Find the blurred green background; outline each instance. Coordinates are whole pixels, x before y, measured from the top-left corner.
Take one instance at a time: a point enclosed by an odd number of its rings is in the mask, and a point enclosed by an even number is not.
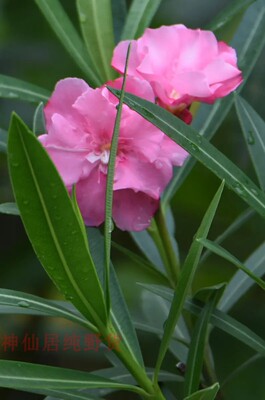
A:
[[[0,73],[16,77],[51,90],[59,79],[70,76],[83,77],[80,71],[65,51],[46,22],[33,0],[0,0]],[[1,287],[23,291],[49,298],[61,298],[38,262],[34,255],[19,218],[0,214],[1,232],[0,248],[1,252]],[[65,334],[74,333],[85,334],[78,327],[61,320],[24,316],[13,316],[1,315],[0,344],[1,359],[13,359],[88,370],[109,366],[104,355],[104,351],[84,353],[71,351],[47,352],[25,352],[20,345],[18,352],[4,351],[2,341],[5,335],[17,334],[21,341],[25,333],[35,333],[41,338],[47,333],[58,333],[62,339]],[[176,238],[179,244],[181,258],[184,258],[200,221],[219,183],[217,179],[203,167],[197,164],[174,198],[172,206],[176,224]],[[153,26],[164,24],[183,23],[191,28],[206,27],[211,20],[230,0],[164,0],[153,21]],[[259,359],[243,372],[229,382],[224,388],[225,400],[265,400],[265,359]],[[253,351],[216,329],[212,332],[211,341],[219,379],[223,380],[236,368],[253,355]],[[213,143],[255,180],[254,173],[244,143],[239,125],[233,109],[215,137]],[[137,316],[141,313],[141,289],[135,282],[150,280],[141,269],[122,256],[117,251],[113,251],[113,259],[126,297],[133,314]],[[259,335],[264,338],[265,297],[261,290],[255,286],[242,299],[232,311],[232,315],[255,331]],[[255,216],[223,245],[242,261],[264,240],[264,222]],[[264,96],[265,78],[264,71],[265,51],[261,56],[242,94],[259,113],[265,119]],[[225,189],[210,237],[215,239],[246,206],[236,195]],[[227,280],[235,271],[229,264],[217,257],[211,256],[198,272],[196,278],[195,288]],[[0,99],[0,128],[8,129],[10,114],[14,109],[31,127],[35,105],[14,100]],[[5,154],[0,154],[0,203],[13,200],[8,173]],[[141,344],[147,365],[152,366],[156,353],[153,348],[158,349],[158,340],[150,335],[139,333],[141,337]],[[42,399],[42,396],[9,390],[1,390],[1,399]],[[229,40],[239,21],[238,18],[217,33],[219,39]],[[137,250],[128,234],[114,232],[114,239],[131,249]],[[72,21],[78,26],[74,0],[61,0]],[[174,372],[176,362],[172,356],[168,356],[165,367]],[[127,393],[126,398],[134,398]]]

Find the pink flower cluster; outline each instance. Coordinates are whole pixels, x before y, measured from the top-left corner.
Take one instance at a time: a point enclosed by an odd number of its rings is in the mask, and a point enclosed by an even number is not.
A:
[[[241,71],[237,67],[237,59],[235,50],[223,42],[218,42],[213,33],[209,31],[189,29],[180,24],[172,26],[163,26],[157,29],[147,29],[141,38],[132,41],[128,75],[138,77],[147,81],[151,84],[158,104],[176,114],[187,123],[191,123],[192,117],[188,110],[192,102],[196,101],[212,103],[217,99],[227,95],[237,88],[242,81]],[[118,44],[114,52],[112,66],[122,73],[124,69],[124,65],[129,41],[123,41]]]
[[[236,68],[236,56],[234,50],[223,43],[218,43],[211,32],[188,29],[181,25],[155,29],[147,29],[142,38],[132,42],[132,47],[127,80],[126,91],[165,107],[188,123],[192,122],[189,107],[194,100],[210,102],[229,93],[237,87],[242,80],[241,72]],[[69,191],[76,185],[77,200],[86,225],[97,226],[104,222],[106,181],[111,142],[118,101],[105,86],[95,89],[88,86],[82,79],[68,78],[58,82],[52,95],[44,110],[47,133],[39,137],[56,166]],[[114,188],[113,219],[118,227],[123,230],[139,231],[148,227],[159,205],[160,196],[172,177],[173,166],[181,166],[187,156],[187,152],[150,123],[124,105],[122,113],[114,180]],[[123,73],[128,42],[120,43],[115,49],[112,64],[119,72]],[[121,88],[122,77],[108,84],[116,88]]]

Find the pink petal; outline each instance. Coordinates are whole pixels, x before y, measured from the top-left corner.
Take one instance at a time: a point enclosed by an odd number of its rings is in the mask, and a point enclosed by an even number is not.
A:
[[[49,134],[40,136],[39,139],[46,149],[57,168],[64,182],[67,186],[71,186],[84,176],[85,172],[89,172],[84,170],[89,167],[88,163],[85,158],[88,151],[81,139],[86,140],[84,135],[80,137],[80,132],[77,133],[75,126],[72,126],[65,118],[58,114],[54,114],[51,119]]]
[[[178,92],[182,95],[188,94],[193,97],[209,97],[212,93],[206,78],[205,74],[199,71],[188,71],[176,75],[172,83],[175,88],[176,92]]]
[[[127,190],[114,191],[113,216],[114,220],[117,226],[122,230],[137,231],[141,231],[147,228],[151,224],[151,219],[155,213],[158,208],[159,204],[159,200],[156,200],[143,193],[139,192],[137,193],[129,189]]]
[[[172,166],[167,160],[163,159],[157,160],[153,163],[141,161],[138,157],[130,154],[123,160],[119,161],[116,170],[115,175],[114,190],[127,189],[132,189],[136,192],[142,192],[156,199],[158,199],[168,183],[172,176]]]
[[[161,146],[160,157],[163,158],[167,159],[171,161],[173,165],[180,166],[184,163],[185,159],[188,157],[189,153],[171,139],[168,136],[164,135],[164,139],[162,144]]]
[[[107,141],[111,139],[115,120],[117,111],[114,104],[110,103],[104,96],[102,93],[102,89],[96,89],[94,90],[89,90],[82,94],[76,101],[73,107],[76,111],[85,118],[86,124],[86,130],[93,136],[99,139],[106,138]]]
[[[128,74],[131,75],[137,75],[136,69],[139,64],[140,60],[138,55],[137,48],[138,45],[136,40],[132,40],[132,41],[127,40],[119,43],[118,44],[114,50],[114,52],[111,65],[119,72],[123,74],[125,69],[126,57],[129,44],[131,43],[131,49],[129,62],[128,67]]]
[[[105,204],[106,182],[106,175],[102,173],[96,167],[88,177],[84,179],[79,181],[76,186],[76,192],[78,204],[86,225],[91,226],[98,226],[104,221],[105,217]]]
[[[70,120],[79,119],[78,115],[72,107],[77,98],[83,94],[89,87],[85,81],[81,79],[75,78],[67,78],[59,81],[56,85],[52,95],[44,109],[47,130],[50,130],[51,118],[54,113],[60,114],[64,116]]]
[[[142,98],[151,102],[155,102],[155,96],[152,88],[150,84],[145,80],[135,77],[128,76],[126,80],[126,84],[125,91],[132,94]],[[108,82],[107,85],[112,87],[116,89],[121,89],[122,87],[123,78],[119,78],[115,80]],[[118,103],[118,99],[114,96],[113,95],[112,101],[116,104]]]

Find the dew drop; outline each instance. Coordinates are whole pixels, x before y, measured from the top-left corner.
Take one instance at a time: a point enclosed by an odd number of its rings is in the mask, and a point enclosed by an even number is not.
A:
[[[197,143],[200,144],[202,143],[202,138],[200,134],[198,134],[197,137]]]
[[[193,144],[192,143],[191,147],[193,151],[199,151],[199,149],[197,145]]]
[[[114,229],[114,224],[112,220],[110,220],[108,229],[108,233],[112,233],[112,232]]]
[[[12,165],[14,167],[18,167],[21,165],[19,163],[15,162],[13,162]]]
[[[251,145],[255,144],[255,139],[252,131],[249,131],[248,134],[247,138],[247,142],[250,146]]]
[[[238,184],[234,186],[234,189],[237,194],[241,196],[244,196],[245,192],[244,188],[240,185]]]
[[[29,203],[29,201],[28,200],[24,200],[23,203],[24,205],[28,205]]]
[[[9,98],[18,98],[19,97],[17,93],[11,92],[9,92],[8,95]]]
[[[85,23],[87,20],[87,18],[85,14],[84,13],[80,13],[80,21],[81,23]]]
[[[254,188],[251,188],[251,192],[256,196],[260,195],[259,194],[258,191]]]
[[[18,302],[18,305],[19,307],[28,308],[30,307],[29,303],[25,301],[22,301]]]

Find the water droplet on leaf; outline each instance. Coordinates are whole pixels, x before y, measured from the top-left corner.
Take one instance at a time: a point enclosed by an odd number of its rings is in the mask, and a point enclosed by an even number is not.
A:
[[[81,23],[85,23],[87,20],[87,18],[85,14],[84,13],[80,13],[80,21]]]
[[[251,192],[256,196],[260,195],[259,194],[258,191],[254,188],[251,188]]]
[[[30,307],[29,303],[25,301],[20,301],[19,303],[18,301],[18,306],[21,307],[26,308]]]
[[[252,131],[249,131],[248,134],[247,138],[247,142],[250,146],[251,145],[255,144],[255,139]]]
[[[18,98],[19,97],[17,93],[11,92],[9,92],[8,95],[9,98]]]

